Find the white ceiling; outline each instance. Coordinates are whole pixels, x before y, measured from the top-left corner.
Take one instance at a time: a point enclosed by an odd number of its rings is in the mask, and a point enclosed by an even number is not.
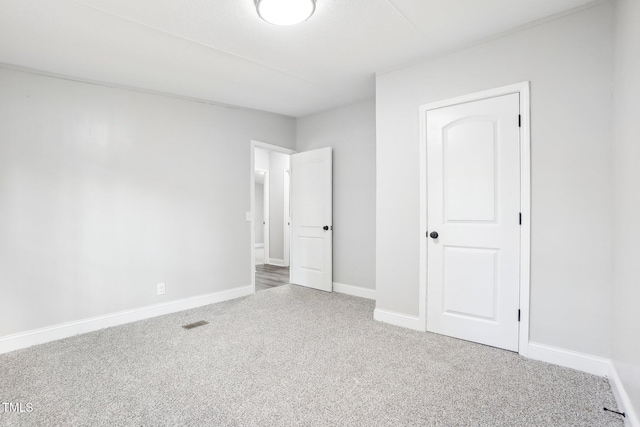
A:
[[[152,90],[299,117],[374,96],[374,75],[450,51],[509,31],[519,26],[587,4],[594,0],[317,0],[316,13],[307,21],[295,26],[277,27],[259,19],[251,0],[0,0],[0,62],[78,78]]]

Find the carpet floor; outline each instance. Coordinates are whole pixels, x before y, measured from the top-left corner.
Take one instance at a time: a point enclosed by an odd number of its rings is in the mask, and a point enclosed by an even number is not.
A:
[[[373,321],[374,302],[335,293],[325,293],[287,284],[244,298],[89,333],[0,355],[0,401],[30,403],[33,411],[20,413],[0,411],[0,425],[15,426],[590,426],[623,426],[620,416],[604,412],[603,407],[616,408],[607,379],[524,358],[514,353],[433,334],[413,331]],[[202,320],[210,323],[187,331],[180,326]]]

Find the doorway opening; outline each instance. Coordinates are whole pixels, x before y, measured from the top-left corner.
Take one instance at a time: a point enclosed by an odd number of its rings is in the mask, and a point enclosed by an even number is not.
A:
[[[332,173],[333,151],[331,147],[325,147],[299,153],[289,149],[256,141],[251,141],[250,181],[251,211],[247,212],[246,219],[251,222],[251,279],[254,292],[289,283],[329,292],[333,291],[333,276],[332,245],[333,239],[332,202]],[[263,206],[260,213],[257,205]]]
[[[290,207],[289,182],[290,156],[294,151],[252,140],[252,162],[253,168],[252,181],[252,217],[253,221],[252,234],[253,249],[252,264],[252,284],[256,292],[290,283],[289,263]]]

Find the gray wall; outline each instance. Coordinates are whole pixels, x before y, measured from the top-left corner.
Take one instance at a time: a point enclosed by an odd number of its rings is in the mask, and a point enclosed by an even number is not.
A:
[[[531,341],[590,354],[608,357],[610,353],[612,246],[611,177],[612,3],[605,3],[592,8],[533,27],[454,53],[377,77],[377,172],[376,275],[377,307],[413,316],[418,315],[418,295],[419,183],[419,105],[523,81],[531,81],[532,158]]]
[[[0,296],[0,336],[142,306],[250,285],[250,223],[245,220],[245,212],[250,210],[250,142],[252,138],[293,148],[295,132],[294,118],[201,103],[0,69]],[[156,296],[157,282],[166,282],[166,296]]]
[[[255,244],[263,244],[264,242],[264,182],[255,182],[255,219],[254,223],[255,229]],[[256,173],[256,180],[258,175],[263,175]]]
[[[375,140],[375,101],[372,100],[297,119],[296,150],[305,151],[330,146],[334,148],[333,159],[333,224],[334,228],[333,245],[333,280],[339,283],[371,289],[375,289]]]
[[[269,258],[279,263],[284,262],[284,175],[289,168],[289,156],[278,152],[269,151],[270,176],[269,177],[269,218],[270,222],[269,227]],[[286,265],[289,265],[287,260]]]
[[[640,239],[640,60],[640,3],[636,0],[618,0],[616,13],[614,111],[613,119],[614,141],[613,149],[614,159],[614,283],[613,363],[634,406],[636,415],[640,417],[640,265],[638,258]]]

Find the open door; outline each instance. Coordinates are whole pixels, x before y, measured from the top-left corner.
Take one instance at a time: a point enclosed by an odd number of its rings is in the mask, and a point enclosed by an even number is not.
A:
[[[330,147],[291,155],[291,240],[291,283],[330,292],[332,292],[332,149]]]

